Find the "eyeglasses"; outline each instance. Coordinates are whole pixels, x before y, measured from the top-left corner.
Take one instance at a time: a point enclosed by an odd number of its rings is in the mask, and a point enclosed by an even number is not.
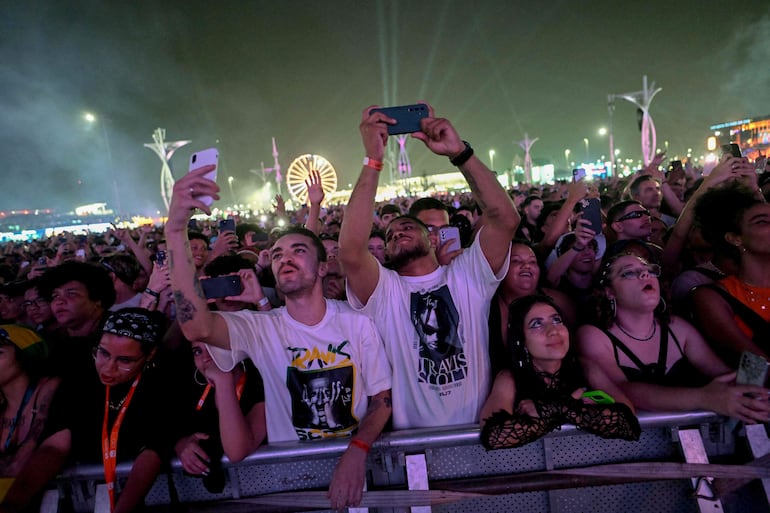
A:
[[[620,272],[615,276],[625,280],[629,280],[640,279],[652,276],[658,278],[661,274],[661,269],[659,265],[655,264],[651,264],[645,267],[633,269],[627,269]]]
[[[136,358],[132,358],[124,356],[113,357],[110,353],[100,346],[93,347],[92,354],[94,359],[99,365],[107,364],[110,362],[115,362],[117,369],[123,372],[130,372],[135,369],[136,364],[145,358],[145,356],[141,356]]]
[[[28,309],[34,306],[34,307],[39,309],[48,306],[49,302],[42,298],[38,298],[30,301],[25,301],[21,304],[23,308]]]
[[[627,220],[633,219],[637,219],[646,216],[651,217],[651,213],[647,210],[637,210],[628,213],[618,218],[616,222],[621,222]]]

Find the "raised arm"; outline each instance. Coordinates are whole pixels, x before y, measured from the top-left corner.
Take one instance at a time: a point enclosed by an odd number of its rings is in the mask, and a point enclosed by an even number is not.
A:
[[[318,236],[321,230],[319,219],[320,215],[321,205],[324,199],[325,195],[322,184],[320,174],[317,170],[312,170],[305,182],[307,188],[308,200],[310,206],[307,220],[305,224],[306,228]]]
[[[165,230],[171,284],[177,308],[177,318],[183,333],[187,339],[200,341],[223,348],[229,349],[230,345],[229,335],[225,322],[221,317],[210,312],[199,281],[195,274],[195,268],[192,258],[187,231],[187,222],[196,207],[210,214],[209,208],[197,198],[206,195],[218,198],[217,194],[219,189],[215,182],[207,179],[203,176],[212,170],[214,166],[206,166],[194,170],[175,183]]]
[[[380,112],[369,113],[376,106],[370,106],[363,111],[360,129],[366,156],[369,160],[369,164],[363,166],[347,206],[339,237],[340,252],[339,257],[347,276],[347,284],[358,299],[365,305],[373,292],[379,279],[379,265],[376,259],[368,250],[368,241],[372,226],[372,215],[383,157],[388,135],[386,120],[395,121]]]
[[[486,222],[479,236],[482,250],[493,271],[497,273],[503,266],[507,257],[510,243],[520,222],[520,217],[511,199],[499,183],[494,173],[487,168],[485,164],[474,155],[470,145],[464,142],[450,122],[446,119],[434,117],[434,110],[430,107],[430,117],[421,120],[422,132],[416,132],[411,136],[422,141],[435,154],[449,157],[452,164],[457,166],[467,181],[473,194],[474,199],[484,213]]]

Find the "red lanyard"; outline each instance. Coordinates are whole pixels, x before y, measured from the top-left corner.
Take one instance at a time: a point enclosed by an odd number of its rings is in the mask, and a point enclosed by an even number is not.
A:
[[[120,409],[109,436],[108,431],[109,402],[110,386],[106,386],[105,406],[102,433],[102,448],[103,454],[104,474],[109,494],[110,502],[110,511],[112,512],[115,506],[114,487],[117,477],[116,473],[117,459],[117,447],[119,430],[128,407],[141,377],[141,372],[135,379]]]
[[[212,387],[211,383],[208,383],[205,388],[196,406],[196,411],[200,411],[202,408],[209,394]],[[239,379],[236,385],[236,397],[239,402],[245,385],[246,373],[244,372]]]

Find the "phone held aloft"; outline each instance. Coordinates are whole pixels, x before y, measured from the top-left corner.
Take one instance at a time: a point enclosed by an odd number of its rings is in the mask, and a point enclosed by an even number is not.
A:
[[[216,183],[218,159],[218,150],[215,148],[209,148],[193,154],[190,159],[189,171],[206,166],[213,165],[216,167],[211,171],[205,174],[205,178]],[[204,203],[206,206],[210,206],[213,202],[213,197],[206,195],[204,196],[198,196],[197,199]]]
[[[369,113],[377,112],[381,112],[397,121],[395,125],[387,125],[388,135],[408,134],[421,131],[420,120],[429,116],[427,105],[422,104],[379,108],[372,109]]]
[[[583,168],[576,168],[572,170],[573,176],[573,182],[577,182],[585,178],[586,176],[586,170]]]
[[[219,229],[220,233],[226,231],[236,232],[235,231],[235,220],[232,218],[227,218],[229,219],[224,219],[219,221]]]
[[[206,299],[214,299],[240,295],[242,291],[242,283],[239,275],[227,275],[210,278],[202,278],[200,282]]]
[[[589,228],[594,231],[596,235],[602,233],[601,203],[599,199],[595,198],[588,198],[580,201],[580,209],[583,214],[581,218],[588,220],[590,224]]]
[[[739,146],[735,143],[731,143],[722,145],[721,150],[722,148],[722,154],[728,154],[734,157],[739,158],[743,157]]]

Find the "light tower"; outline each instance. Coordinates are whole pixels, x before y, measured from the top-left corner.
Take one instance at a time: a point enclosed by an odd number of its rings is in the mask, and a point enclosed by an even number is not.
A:
[[[620,98],[630,102],[637,106],[642,112],[641,140],[642,158],[643,164],[646,166],[650,163],[655,155],[656,143],[656,133],[654,123],[649,113],[649,107],[655,95],[663,89],[661,88],[656,88],[654,81],[648,86],[646,74],[643,78],[643,90],[629,93],[613,94],[608,95],[610,157],[614,159],[614,150],[612,116],[614,109],[614,102],[615,98]],[[612,168],[609,173],[612,174]]]
[[[401,178],[411,177],[411,165],[408,154],[406,150],[406,143],[408,139],[407,135],[399,135],[397,138],[399,146],[398,166],[399,174]]]
[[[261,168],[263,176],[268,172],[275,172],[275,179],[277,190],[277,194],[280,195],[282,194],[281,185],[282,177],[281,172],[281,168],[278,159],[279,154],[278,154],[276,142],[274,137],[272,137],[272,148],[273,150],[272,154],[274,158],[274,163],[273,167],[269,168],[264,168],[264,162],[261,163]]]
[[[530,139],[527,133],[525,133],[525,138],[521,141],[518,142],[519,146],[525,151],[524,168],[524,174],[525,182],[531,184],[532,182],[532,162],[530,152],[532,146],[539,138]]]
[[[179,148],[191,142],[190,140],[186,140],[170,142],[164,141],[165,137],[165,129],[157,128],[153,133],[153,143],[145,143],[144,146],[154,151],[161,161],[162,165],[160,179],[160,188],[161,194],[166,210],[168,210],[175,181],[171,173],[169,162],[175,151]]]

